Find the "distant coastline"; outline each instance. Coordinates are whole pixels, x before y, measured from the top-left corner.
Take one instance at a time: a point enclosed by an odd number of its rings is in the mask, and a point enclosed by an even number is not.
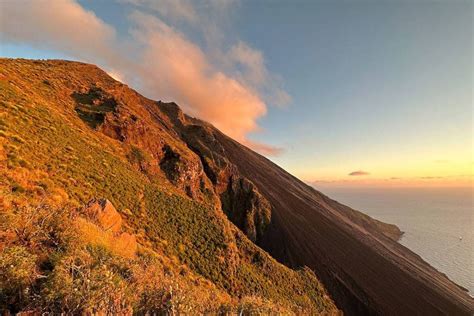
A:
[[[472,187],[452,188],[393,188],[317,187],[321,190],[339,201],[381,221],[397,225],[403,231],[398,242],[412,250],[432,265],[439,271],[447,276],[474,297],[474,268],[472,264],[474,258],[472,252],[474,245],[474,213]]]

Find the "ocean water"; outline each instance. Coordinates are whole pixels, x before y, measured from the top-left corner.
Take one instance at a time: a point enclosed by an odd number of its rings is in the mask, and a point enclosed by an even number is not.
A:
[[[470,295],[474,297],[474,213],[473,200],[474,192],[472,188],[370,188],[322,188],[317,189],[338,201],[384,222],[396,224],[404,233],[400,243],[418,254],[426,261],[445,274],[456,283],[468,289]]]

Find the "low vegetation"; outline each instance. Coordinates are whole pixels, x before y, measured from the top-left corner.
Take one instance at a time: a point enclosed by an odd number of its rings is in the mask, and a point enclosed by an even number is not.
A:
[[[89,229],[94,224],[80,217],[78,211],[41,207],[14,209],[1,214],[2,235],[0,235],[3,248],[0,254],[0,304],[2,308],[15,312],[22,310],[72,314],[105,312],[110,313],[152,312],[161,313],[181,313],[192,310],[199,312],[217,312],[223,305],[238,308],[226,293],[220,291],[209,282],[151,250],[142,247],[133,257],[124,256],[97,242],[102,236],[95,234],[84,240],[83,228]],[[96,226],[95,229],[107,234],[104,230]]]

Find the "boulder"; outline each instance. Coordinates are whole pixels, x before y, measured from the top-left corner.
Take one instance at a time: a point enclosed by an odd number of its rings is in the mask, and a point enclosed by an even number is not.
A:
[[[92,199],[86,206],[84,210],[85,215],[94,221],[103,229],[107,231],[111,231],[112,233],[116,233],[120,232],[122,225],[122,218],[110,201],[106,199]]]
[[[110,201],[106,199],[93,199],[87,203],[84,209],[85,218],[79,218],[77,222],[78,227],[81,232],[81,236],[85,243],[100,245],[105,247],[114,253],[123,257],[132,258],[134,257],[138,246],[135,235],[126,232],[122,232],[122,224],[123,220],[121,216]]]

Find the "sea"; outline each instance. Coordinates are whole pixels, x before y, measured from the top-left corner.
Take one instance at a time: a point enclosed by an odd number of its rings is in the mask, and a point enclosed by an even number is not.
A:
[[[324,188],[318,187],[317,189],[334,199],[379,220],[397,225],[404,233],[399,242],[421,256],[426,261],[438,270],[446,274],[451,280],[469,290],[469,295],[474,296],[474,194],[473,188],[376,188],[332,187]]]

